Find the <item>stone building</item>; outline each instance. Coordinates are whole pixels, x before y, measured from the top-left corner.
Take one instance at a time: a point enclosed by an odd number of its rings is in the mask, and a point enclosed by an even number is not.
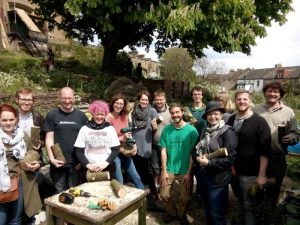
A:
[[[50,30],[48,28],[48,23],[42,21],[42,19],[34,14],[34,9],[36,9],[37,5],[32,3],[28,0],[0,0],[0,49],[6,49],[12,51],[17,51],[22,49],[32,55],[37,56],[44,56],[47,50],[48,43],[67,43],[68,41],[65,37],[65,33],[56,29]]]
[[[153,60],[149,58],[145,58],[144,55],[139,54],[135,51],[133,51],[128,53],[130,57],[133,64],[133,66],[135,69],[140,62],[143,70],[142,72],[144,78],[149,78],[153,79],[161,77],[160,76],[160,67],[159,62]]]
[[[11,51],[17,51],[22,50],[34,56],[42,57],[45,56],[48,49],[48,44],[56,43],[63,44],[68,44],[70,39],[66,39],[64,32],[57,29],[49,30],[48,26],[48,22],[44,22],[39,16],[35,15],[34,11],[38,6],[32,3],[28,0],[0,0],[0,50],[5,49]],[[156,78],[160,76],[159,63],[148,58],[145,58],[144,55],[140,55],[136,52],[128,53],[135,69],[140,62],[143,69],[143,76],[146,78]],[[57,18],[58,23],[60,18]]]

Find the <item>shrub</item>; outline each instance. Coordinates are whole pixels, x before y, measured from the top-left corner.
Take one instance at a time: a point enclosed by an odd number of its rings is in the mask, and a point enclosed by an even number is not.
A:
[[[262,92],[255,92],[253,93],[252,94],[252,101],[255,105],[258,104],[259,104],[265,101],[264,97]]]
[[[103,98],[105,89],[110,85],[109,83],[109,79],[107,79],[108,75],[103,73],[100,73],[95,76],[94,76],[89,79],[87,84],[82,87],[84,88],[82,88],[84,92],[92,93],[93,96],[97,98]]]
[[[290,107],[295,110],[300,110],[300,106],[299,95],[298,96],[296,95],[290,95],[288,96],[284,99],[284,100],[286,104]]]
[[[35,83],[26,77],[26,73],[25,70],[21,71],[13,71],[13,70],[9,72],[11,73],[1,72],[0,73],[1,78],[0,81],[0,92],[8,95],[13,94],[20,88],[25,86],[30,88],[34,90],[41,90],[44,88],[43,87]]]

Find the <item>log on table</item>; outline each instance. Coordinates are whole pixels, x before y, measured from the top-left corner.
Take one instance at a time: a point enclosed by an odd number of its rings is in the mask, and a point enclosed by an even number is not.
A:
[[[120,198],[123,198],[124,197],[126,193],[124,188],[122,184],[118,181],[114,179],[112,180],[111,180],[110,184],[114,193]]]
[[[103,181],[111,180],[110,179],[110,175],[108,171],[94,172],[93,172],[89,170],[87,170],[86,174],[86,178],[88,182]]]

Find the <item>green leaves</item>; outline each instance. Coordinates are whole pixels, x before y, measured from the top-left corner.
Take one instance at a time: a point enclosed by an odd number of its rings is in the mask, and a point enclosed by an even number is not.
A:
[[[195,30],[197,27],[196,28],[197,23],[198,23],[204,19],[204,15],[201,13],[200,4],[197,3],[190,6],[185,6],[183,5],[176,9],[172,9],[169,14],[165,21],[166,30],[169,35],[173,35],[175,33],[185,33],[189,31]]]
[[[283,0],[279,1],[267,0],[256,1],[250,0],[157,0],[142,0],[63,0],[59,1],[49,0],[30,0],[40,5],[40,12],[49,20],[49,14],[62,16],[62,23],[56,23],[52,17],[50,22],[65,30],[69,36],[76,38],[84,43],[91,39],[96,35],[100,38],[105,49],[107,45],[115,49],[120,49],[128,45],[133,46],[138,45],[149,46],[152,41],[151,35],[157,34],[155,46],[158,53],[162,54],[166,48],[179,43],[183,47],[187,48],[192,55],[201,57],[204,49],[210,46],[216,51],[221,52],[231,52],[238,51],[249,54],[257,36],[262,37],[266,35],[266,27],[271,25],[272,20],[282,24],[286,21],[286,15],[292,10],[291,6],[292,0]],[[65,8],[61,8],[63,4]]]
[[[109,32],[113,30],[114,29],[112,24],[106,21],[103,21],[102,25],[102,29],[104,29],[101,31],[105,32]]]
[[[82,11],[80,10],[82,3],[83,5],[84,0],[70,0],[68,1],[64,4],[65,8],[69,10],[71,14],[75,15],[80,13]]]
[[[189,53],[188,53],[187,49],[181,48],[168,48],[162,58],[161,63],[161,75],[164,79],[181,80],[190,80],[188,81],[196,80],[195,73],[192,69],[193,65],[193,60]]]
[[[66,9],[70,11],[71,14],[76,15],[80,13],[82,14],[86,13],[82,11],[83,8],[92,9],[102,8],[104,10],[102,11],[107,11],[112,14],[118,14],[122,12],[122,9],[119,4],[122,1],[120,0],[67,0],[64,6],[65,6]]]

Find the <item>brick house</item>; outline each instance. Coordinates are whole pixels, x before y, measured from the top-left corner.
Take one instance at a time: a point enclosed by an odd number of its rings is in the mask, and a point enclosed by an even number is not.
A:
[[[237,90],[241,89],[245,89],[251,91],[258,92],[262,91],[262,89],[265,83],[275,80],[280,81],[284,81],[288,80],[293,82],[296,86],[300,85],[300,66],[296,66],[284,67],[283,68],[281,64],[276,64],[274,68],[254,69],[252,69],[246,72],[238,78],[237,83]]]

